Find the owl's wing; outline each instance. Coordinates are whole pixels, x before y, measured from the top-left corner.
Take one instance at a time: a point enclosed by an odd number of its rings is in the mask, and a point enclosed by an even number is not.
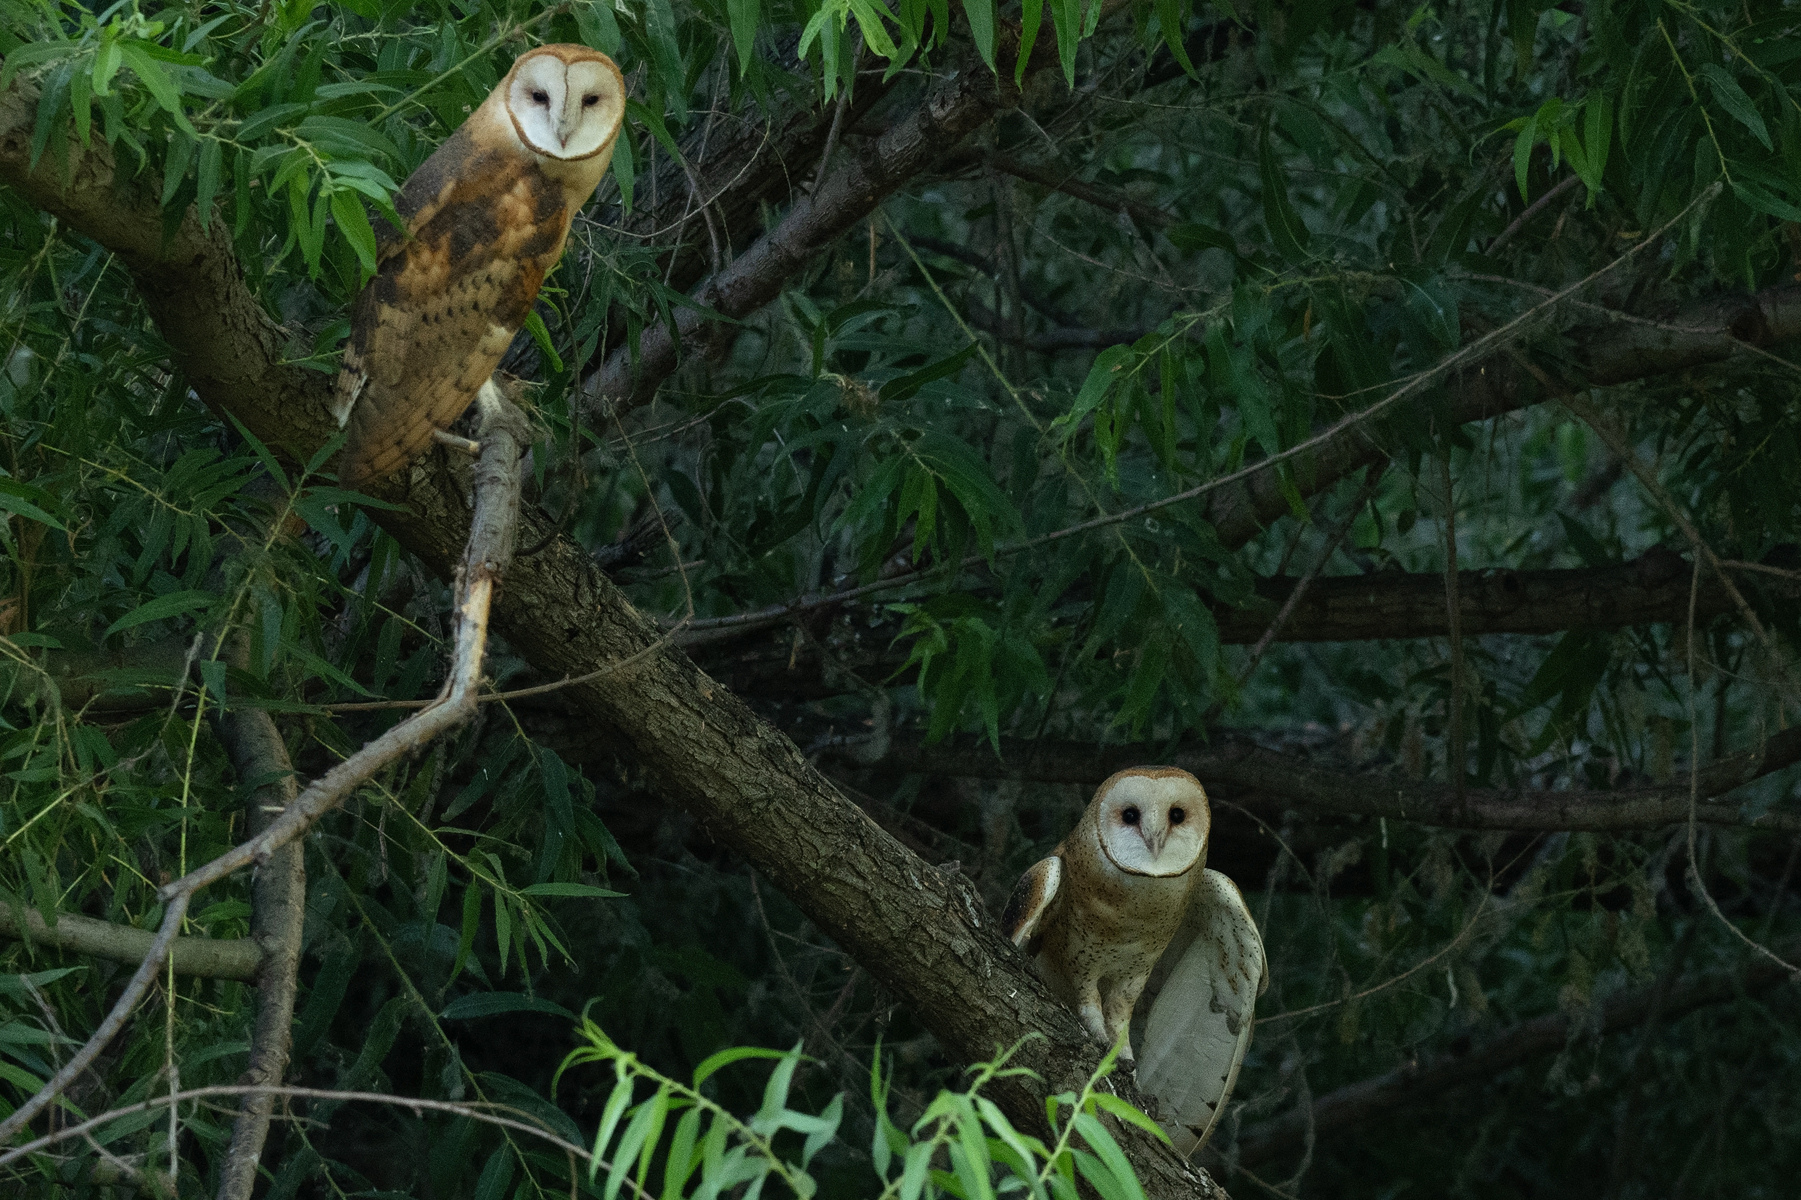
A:
[[[1267,986],[1266,960],[1259,932],[1236,886],[1223,874],[1206,868],[1194,891],[1182,927],[1158,963],[1161,986],[1150,1006],[1137,1059],[1138,1088],[1160,1101],[1163,1121],[1178,1151],[1187,1157],[1207,1141],[1230,1095],[1251,1038],[1255,999]]]
[[[436,153],[417,174],[428,178],[408,219],[407,235],[385,245],[377,274],[359,296],[332,407],[349,432],[338,477],[349,487],[398,470],[430,444],[433,430],[445,428],[461,414],[494,371],[528,312],[546,274],[560,255],[570,216],[555,183],[514,157],[477,154],[452,174],[436,163]]]
[[[1002,931],[1015,945],[1026,948],[1059,891],[1062,870],[1061,859],[1054,855],[1039,861],[1026,871],[1018,882],[1003,912]]]

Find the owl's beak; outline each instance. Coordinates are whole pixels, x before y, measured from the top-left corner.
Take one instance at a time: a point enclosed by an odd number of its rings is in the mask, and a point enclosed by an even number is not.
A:
[[[1170,828],[1165,824],[1153,830],[1147,830],[1144,835],[1147,846],[1153,859],[1159,857],[1162,849],[1166,843]]]

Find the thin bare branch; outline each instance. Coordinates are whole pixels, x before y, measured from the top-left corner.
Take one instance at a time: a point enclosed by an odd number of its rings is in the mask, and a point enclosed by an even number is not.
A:
[[[68,913],[57,914],[55,927],[48,926],[37,909],[25,909],[25,925],[21,932],[13,908],[0,905],[0,936],[6,936],[119,962],[135,964],[143,962],[157,940],[156,932]],[[177,975],[247,981],[257,978],[264,954],[254,939],[213,939],[202,937],[176,937],[170,945]]]
[[[306,897],[304,842],[295,841],[276,849],[257,872],[252,887],[252,935],[264,954],[248,1063],[242,1081],[256,1085],[280,1085],[289,1063]],[[272,718],[266,711],[246,708],[229,713],[219,722],[222,738],[240,783],[275,777],[249,794],[246,828],[254,834],[267,828],[295,799],[297,788],[286,747]],[[244,1096],[219,1178],[217,1200],[249,1200],[255,1185],[276,1097],[258,1092]],[[238,648],[247,648],[247,641],[238,639]]]
[[[1461,803],[1453,787],[1364,772],[1350,764],[1308,760],[1233,738],[1216,737],[1210,745],[1168,747],[1166,743],[1103,744],[1002,738],[998,756],[985,739],[951,738],[935,745],[897,736],[877,768],[929,775],[1095,784],[1124,767],[1155,762],[1181,767],[1249,808],[1267,813],[1287,808],[1376,817],[1454,828],[1525,831],[1650,829],[1678,826],[1689,818],[1689,783],[1601,790],[1467,789]],[[1800,726],[1773,735],[1759,749],[1717,761],[1700,770],[1697,788],[1710,802],[1697,807],[1702,823],[1801,833],[1801,812],[1772,810],[1753,816],[1719,800],[1735,789],[1801,761]]]

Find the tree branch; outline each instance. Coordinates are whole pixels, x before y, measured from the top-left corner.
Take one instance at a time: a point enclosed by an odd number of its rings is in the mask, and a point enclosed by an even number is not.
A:
[[[515,651],[549,677],[599,675],[566,691],[571,703],[644,772],[648,784],[684,808],[792,898],[805,914],[910,1007],[955,1058],[972,1063],[1032,1034],[1012,1063],[1038,1073],[997,1082],[995,1098],[1023,1128],[1042,1129],[1044,1096],[1081,1088],[1102,1056],[1069,1010],[1054,999],[996,927],[966,878],[934,869],[895,841],[852,804],[779,733],[702,673],[633,607],[581,548],[533,516],[522,521],[520,545],[548,544],[544,552],[515,561],[495,602],[494,625]],[[52,163],[32,172],[27,157],[36,97],[28,84],[17,81],[0,99],[0,179],[102,243],[132,248],[161,289],[145,295],[154,321],[196,372],[189,380],[208,404],[237,416],[260,437],[304,456],[337,432],[325,409],[326,377],[279,365],[272,325],[244,285],[223,236],[208,241],[190,211],[171,242],[192,251],[188,259],[156,251],[162,221],[153,202],[131,189],[120,200],[110,152],[73,150],[75,183],[66,189]],[[402,506],[375,515],[386,529],[444,579],[454,575],[468,527],[468,467],[435,450],[383,494]],[[1119,1140],[1152,1198],[1221,1194],[1208,1177],[1149,1136],[1126,1128]],[[271,844],[271,830],[205,870],[207,876],[246,865]],[[104,1021],[91,1046],[115,1035],[156,968],[145,966],[141,985]],[[0,1129],[3,1141],[41,1110],[46,1101],[22,1108]],[[191,878],[177,888],[169,912],[184,907]],[[212,360],[221,353],[242,355],[232,371]],[[234,341],[226,332],[248,329],[256,335]]]
[[[784,890],[810,919],[907,1004],[953,1056],[974,1062],[1030,1032],[1046,1036],[1026,1044],[1014,1063],[1037,1071],[1041,1080],[1014,1079],[995,1097],[1022,1126],[1040,1127],[1045,1093],[1078,1089],[1100,1057],[1068,1009],[1054,1001],[983,910],[964,879],[932,869],[892,839],[850,803],[784,738],[677,652],[572,542],[555,537],[543,553],[516,562],[495,605],[495,629],[550,679],[618,668],[568,690],[572,703],[643,772],[647,781]],[[210,406],[233,413],[263,439],[304,454],[336,432],[322,405],[329,380],[279,363],[279,333],[243,284],[220,226],[204,236],[190,213],[168,242],[191,253],[165,253],[155,202],[140,191],[116,192],[110,153],[74,150],[75,182],[64,188],[56,165],[26,166],[35,97],[17,84],[0,98],[0,179],[107,246],[127,251],[154,318],[192,386]],[[966,121],[977,125],[994,109],[994,80],[973,69],[935,87],[920,108],[830,175],[816,195],[798,202],[776,229],[726,270],[712,302],[747,311],[776,292],[797,266],[905,181],[900,163],[928,161]],[[412,553],[449,578],[464,544],[467,474],[438,450],[421,461],[386,497],[405,504],[377,519]],[[1228,541],[1240,544],[1288,503],[1265,473],[1215,496],[1208,510]],[[1131,1133],[1122,1141],[1150,1196],[1189,1196],[1211,1184],[1149,1137]],[[1305,488],[1316,490],[1380,455],[1362,432],[1350,430],[1295,466]],[[1489,382],[1459,410],[1469,420],[1530,402]],[[647,378],[661,379],[674,360],[672,348],[655,351],[646,333]],[[555,531],[532,517],[521,536],[531,546]],[[622,396],[603,379],[598,392]]]
[[[1801,337],[1801,287],[1787,285],[1747,296],[1711,297],[1690,305],[1664,322],[1625,317],[1574,327],[1567,334],[1573,372],[1585,378],[1589,386],[1612,386],[1732,359],[1748,345],[1760,348]],[[1501,416],[1551,398],[1504,352],[1482,360],[1446,379],[1448,426]],[[1241,546],[1290,509],[1275,471],[1267,470],[1209,495],[1205,514],[1228,549]],[[1369,464],[1389,457],[1390,450],[1365,429],[1354,426],[1288,463],[1302,496],[1315,494]]]
[[[896,737],[876,769],[923,774],[1095,785],[1124,767],[1153,762],[1182,767],[1210,787],[1272,815],[1287,808],[1395,819],[1453,828],[1523,831],[1613,831],[1664,827],[1688,820],[1689,783],[1637,788],[1548,790],[1469,788],[1460,799],[1454,786],[1400,780],[1388,774],[1361,773],[1352,765],[1312,762],[1237,739],[1217,740],[1211,748],[1181,747],[1170,753],[1165,743],[1106,744],[1002,738],[998,757],[985,739],[959,737],[931,746],[913,738]],[[1700,794],[1715,801],[1737,788],[1801,761],[1801,726],[1773,735],[1761,748],[1719,760],[1700,771]],[[1714,824],[1801,833],[1801,812],[1773,811],[1751,816],[1718,803],[1702,805],[1699,820]]]
[[[1430,1100],[1439,1093],[1462,1084],[1486,1080],[1529,1059],[1564,1048],[1580,1022],[1595,1020],[1603,1033],[1644,1023],[1655,1008],[1670,1018],[1747,993],[1765,990],[1789,978],[1788,971],[1758,958],[1736,969],[1713,972],[1666,986],[1658,984],[1613,995],[1601,1003],[1599,1017],[1561,1012],[1547,1014],[1497,1033],[1471,1051],[1443,1054],[1425,1063],[1405,1066],[1382,1076],[1342,1087],[1314,1101],[1310,1111],[1293,1111],[1245,1130],[1236,1142],[1236,1160],[1253,1165],[1300,1146],[1310,1127],[1315,1138],[1368,1123],[1406,1106]],[[1784,952],[1790,958],[1801,952],[1801,942]]]
[[[55,928],[48,926],[37,909],[26,908],[22,930],[15,909],[0,904],[0,935],[123,963],[141,964],[157,938],[156,932],[68,913],[58,913]],[[263,961],[263,951],[254,939],[214,939],[203,937],[176,937],[172,941],[173,968],[178,975],[245,981],[257,980]]]
[[[296,840],[275,850],[256,873],[252,889],[252,935],[264,953],[248,1066],[238,1082],[254,1086],[281,1085],[289,1060],[306,897],[304,843]],[[222,739],[240,783],[278,777],[256,788],[248,798],[248,832],[259,835],[296,799],[297,789],[287,749],[272,718],[264,709],[244,708],[228,713],[219,725]],[[243,1095],[216,1193],[218,1200],[248,1200],[253,1192],[276,1097],[268,1092],[253,1092]]]
[[[583,396],[589,409],[611,402],[614,410],[646,402],[677,367],[681,350],[694,357],[707,357],[730,336],[736,322],[770,302],[810,260],[875,211],[880,204],[957,146],[970,133],[1019,103],[1021,90],[1012,83],[1018,44],[1018,30],[1009,24],[997,30],[998,75],[971,61],[935,80],[914,108],[827,175],[811,192],[797,199],[781,219],[729,266],[714,275],[692,295],[696,305],[679,309],[674,329],[660,323],[643,331],[636,355],[623,345],[583,382]],[[1029,60],[1027,87],[1057,62],[1054,39],[1039,39]],[[1122,6],[1123,0],[1104,0],[1103,16]]]
[[[1657,547],[1638,558],[1610,567],[1521,571],[1499,568],[1459,572],[1459,607],[1463,634],[1550,634],[1577,628],[1612,628],[1687,620],[1689,567],[1675,552]],[[1370,574],[1315,579],[1277,630],[1273,641],[1307,643],[1447,636],[1449,630],[1443,575],[1381,571]],[[842,674],[825,670],[813,643],[794,649],[786,641],[745,647],[742,636],[776,624],[772,616],[748,613],[738,640],[712,639],[710,630],[684,630],[676,639],[696,653],[704,668],[739,692],[770,692],[798,698],[814,698],[842,693]],[[1294,594],[1299,581],[1290,575],[1259,580],[1256,599],[1240,608],[1213,608],[1222,645],[1253,645],[1269,630],[1272,618]],[[839,650],[839,656],[860,674],[911,682],[911,672],[900,675],[908,654],[860,626],[858,645]],[[1733,610],[1733,602],[1716,578],[1709,575],[1698,597],[1697,616],[1705,620]],[[1801,581],[1773,576],[1765,585],[1778,596],[1801,597]],[[815,608],[838,607],[827,598]],[[886,628],[891,639],[898,624]]]

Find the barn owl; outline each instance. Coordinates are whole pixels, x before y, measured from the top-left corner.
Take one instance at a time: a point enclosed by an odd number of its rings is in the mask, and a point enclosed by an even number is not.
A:
[[[623,77],[611,58],[580,45],[552,44],[524,53],[480,106],[407,180],[393,200],[406,230],[383,229],[377,271],[356,300],[350,339],[332,402],[333,415],[349,430],[338,472],[349,487],[388,475],[407,464],[483,390],[529,312],[546,274],[559,260],[573,215],[596,189],[609,163],[626,108]]]
[[[1034,968],[1055,994],[1074,1008],[1095,1040],[1110,1046],[1129,1030],[1134,1008],[1149,984],[1156,983],[1138,1055],[1126,1039],[1119,1058],[1135,1068],[1138,1087],[1159,1101],[1166,1130],[1185,1156],[1204,1144],[1228,1099],[1250,1040],[1255,999],[1268,984],[1261,938],[1237,888],[1226,876],[1205,867],[1211,820],[1206,793],[1194,776],[1174,768],[1138,768],[1120,772],[1103,783],[1076,826],[1050,856],[1028,869],[1017,885],[1003,918],[1004,931],[1033,958]]]

